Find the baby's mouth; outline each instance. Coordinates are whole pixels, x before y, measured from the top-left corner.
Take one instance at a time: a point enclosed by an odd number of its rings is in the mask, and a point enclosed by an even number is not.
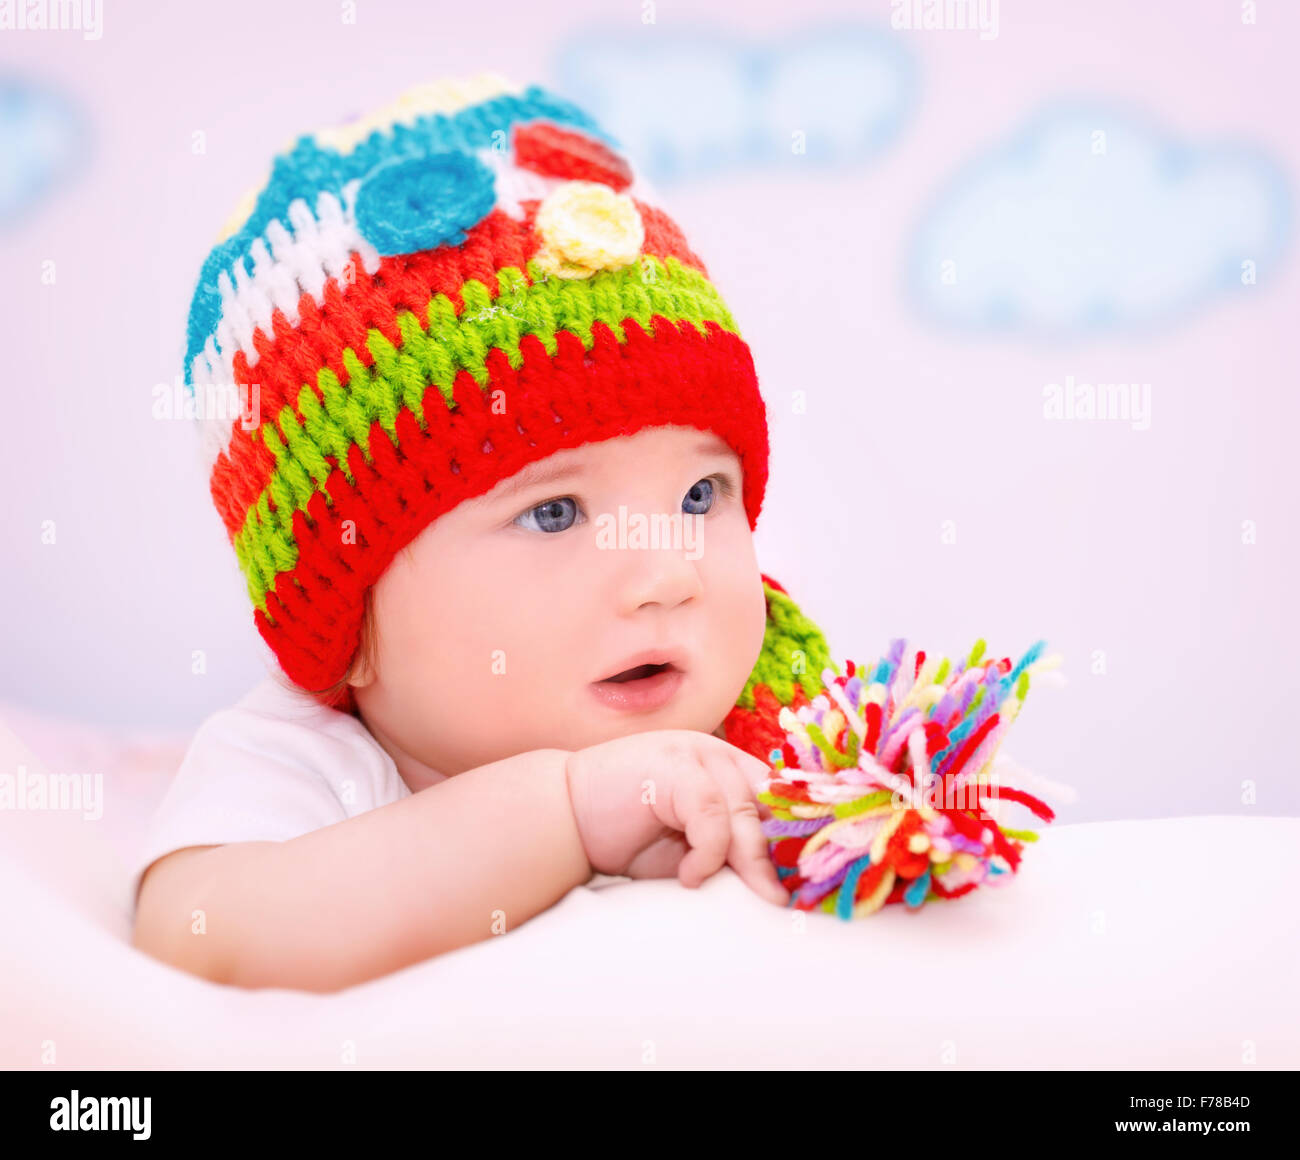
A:
[[[685,670],[671,661],[649,661],[617,672],[592,683],[590,687],[596,700],[607,709],[622,712],[649,713],[663,708],[677,695],[686,679]]]
[[[664,671],[673,669],[675,667],[667,662],[663,664],[644,664],[603,679],[600,683],[625,683],[643,679]]]

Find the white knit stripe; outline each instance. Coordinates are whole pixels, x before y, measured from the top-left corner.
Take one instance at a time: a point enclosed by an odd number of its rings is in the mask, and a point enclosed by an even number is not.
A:
[[[303,198],[295,200],[287,207],[292,233],[280,220],[272,220],[264,234],[250,243],[251,275],[246,260],[235,260],[230,271],[221,271],[217,279],[222,308],[216,330],[192,364],[193,383],[230,384],[234,379],[233,361],[236,352],[242,350],[251,369],[260,358],[252,340],[257,330],[271,336],[274,309],[278,307],[293,326],[299,325],[301,296],[306,293],[321,304],[328,279],[343,277],[353,252],[359,253],[364,270],[372,275],[379,269],[381,258],[373,246],[362,237],[356,225],[354,209],[360,178],[345,185],[342,200],[328,192],[319,193],[314,215]],[[235,423],[220,418],[204,419],[201,443],[205,469],[210,472],[220,452],[229,448]]]
[[[490,148],[475,150],[476,157],[493,173],[496,188],[497,206],[514,219],[522,220],[524,215],[521,202],[528,199],[544,200],[547,195],[572,179],[542,175],[518,165],[507,153]],[[661,208],[659,195],[645,178],[633,170],[632,183],[621,192],[654,208]]]
[[[191,362],[191,387],[198,410],[200,456],[206,473],[209,477],[221,450],[228,446],[233,433],[233,421],[228,418],[209,416],[204,409],[206,396],[221,384],[233,384],[233,369],[230,363],[223,359],[213,337],[209,336],[204,348]]]
[[[250,243],[251,274],[246,260],[237,260],[217,277],[222,309],[216,329],[192,364],[193,383],[232,384],[234,379],[233,361],[236,351],[243,351],[250,369],[256,366],[259,356],[252,341],[257,330],[271,336],[273,311],[278,308],[293,327],[300,323],[299,304],[304,292],[321,304],[327,280],[343,276],[353,252],[359,253],[366,274],[376,274],[382,259],[376,249],[360,235],[355,218],[355,201],[362,179],[355,179],[342,188],[342,199],[329,192],[319,193],[314,214],[304,199],[297,199],[288,206],[289,229],[280,219],[270,221],[263,235]],[[517,165],[509,155],[487,147],[475,153],[494,175],[497,207],[516,220],[523,220],[522,200],[541,199],[571,179],[540,175]],[[235,425],[228,417],[202,418],[201,447],[205,470],[210,473],[220,453],[229,449]],[[623,192],[649,205],[657,205],[658,197],[646,181],[634,172],[633,184]]]
[[[234,422],[228,417],[207,417],[201,410],[199,416],[200,454],[204,467],[205,477],[210,477],[220,453],[228,447],[233,434]],[[194,378],[197,400],[204,384],[212,383],[214,379],[199,379],[197,367]],[[203,356],[199,356],[195,361],[196,365]]]
[[[496,195],[496,207],[517,221],[523,220],[524,214],[521,202],[528,199],[543,199],[554,189],[566,183],[567,179],[544,176],[518,166],[507,153],[487,147],[475,151],[476,156],[491,172],[494,179]]]
[[[287,264],[273,258],[267,243],[269,238],[277,251],[283,252],[287,243],[292,246],[292,240],[280,222],[276,220],[268,226],[266,238],[257,238],[251,245],[251,254],[254,264],[254,282],[261,285],[272,306],[279,309],[293,326],[298,324],[300,291]]]
[[[315,214],[301,198],[287,207],[292,233],[278,220],[271,222],[264,235],[250,243],[251,273],[246,259],[233,262],[231,271],[221,271],[217,280],[223,307],[216,330],[216,342],[224,367],[232,366],[235,351],[243,351],[251,368],[259,358],[252,339],[256,330],[271,334],[273,309],[279,307],[295,326],[299,321],[299,300],[304,292],[320,303],[328,279],[343,277],[353,252],[361,254],[363,268],[372,275],[379,269],[380,256],[358,231],[353,210],[359,178],[345,187],[343,201],[328,191],[318,195]]]

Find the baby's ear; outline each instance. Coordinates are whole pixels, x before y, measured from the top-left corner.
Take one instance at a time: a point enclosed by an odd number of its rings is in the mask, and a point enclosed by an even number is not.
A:
[[[363,633],[362,641],[355,654],[345,677],[347,684],[353,688],[361,688],[371,683],[376,678],[365,633]]]
[[[374,600],[374,587],[365,589],[362,620],[357,647],[344,678],[350,687],[359,688],[369,684],[376,678],[374,656],[376,645],[376,630]]]

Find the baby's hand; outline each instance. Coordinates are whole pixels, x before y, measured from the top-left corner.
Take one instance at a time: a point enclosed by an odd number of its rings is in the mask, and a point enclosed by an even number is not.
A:
[[[656,730],[614,739],[570,753],[566,765],[570,798],[579,833],[590,864],[597,873],[643,878],[678,876],[684,886],[694,888],[727,863],[759,895],[783,907],[790,899],[771,862],[760,822],[771,813],[755,799],[759,784],[772,774],[767,764],[715,736],[691,730]]]

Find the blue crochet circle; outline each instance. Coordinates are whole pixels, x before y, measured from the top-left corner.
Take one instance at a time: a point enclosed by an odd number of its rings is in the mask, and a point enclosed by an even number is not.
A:
[[[383,256],[405,254],[446,245],[462,245],[466,239],[465,231],[487,217],[496,202],[493,173],[477,158],[462,151],[444,151],[421,156],[393,158],[378,165],[365,176],[357,194],[355,209],[357,226],[362,236]]]

